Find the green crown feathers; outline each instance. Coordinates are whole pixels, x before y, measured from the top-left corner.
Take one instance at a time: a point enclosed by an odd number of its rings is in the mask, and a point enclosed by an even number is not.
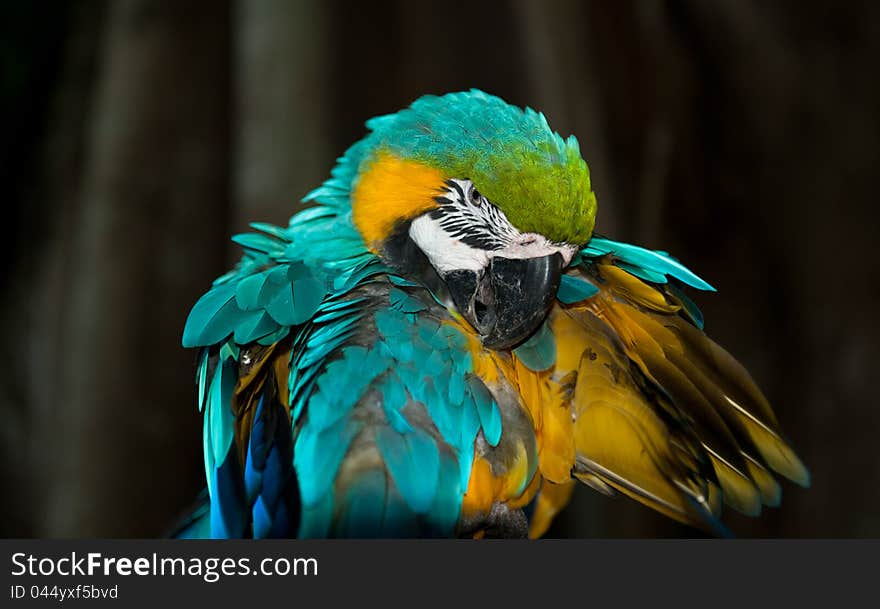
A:
[[[418,160],[441,170],[450,177],[471,179],[479,191],[502,210],[519,231],[540,233],[553,241],[581,245],[589,241],[595,222],[597,203],[592,190],[588,166],[581,156],[578,143],[574,135],[564,139],[550,128],[544,115],[529,108],[521,109],[474,88],[469,92],[452,93],[441,96],[426,95],[416,100],[410,107],[394,114],[376,117],[366,123],[372,133],[362,142],[373,151],[385,150],[404,158]],[[368,153],[363,162],[368,162],[372,155]]]

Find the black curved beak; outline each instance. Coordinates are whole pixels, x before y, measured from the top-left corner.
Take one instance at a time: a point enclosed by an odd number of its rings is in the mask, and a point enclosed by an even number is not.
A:
[[[541,258],[519,259],[494,257],[485,273],[461,270],[447,273],[443,278],[458,310],[479,333],[484,346],[494,349],[505,349],[513,347],[526,340],[541,324],[555,300],[560,281],[563,262],[562,255],[555,253]]]

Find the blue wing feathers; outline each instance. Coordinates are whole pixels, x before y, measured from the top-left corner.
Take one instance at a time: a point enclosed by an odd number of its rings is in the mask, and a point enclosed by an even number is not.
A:
[[[634,276],[644,281],[665,286],[668,294],[681,305],[684,314],[702,331],[704,325],[702,313],[696,305],[678,286],[683,284],[703,291],[715,291],[715,288],[702,279],[665,251],[657,250],[650,250],[637,246],[594,236],[586,247],[570,263],[576,265],[595,260],[611,255],[614,264]],[[569,304],[590,298],[598,292],[598,288],[587,281],[568,275],[563,275],[557,295],[562,303]]]
[[[259,340],[277,331],[278,327],[274,320],[265,311],[252,311],[237,324],[234,331],[234,340],[239,344],[248,344]]]
[[[457,329],[429,317],[412,314],[428,310],[424,298],[434,299],[422,289],[399,282],[393,288],[367,264],[334,283],[348,297],[353,281],[384,284],[384,303],[362,297],[358,291],[350,295],[363,306],[345,306],[333,296],[319,306],[315,321],[296,342],[304,347],[301,355],[293,355],[291,373],[295,421],[303,420],[293,453],[304,505],[302,535],[346,534],[353,521],[364,523],[361,504],[351,506],[351,495],[336,488],[332,483],[356,435],[367,432],[359,426],[350,427],[362,401],[380,399],[382,419],[370,426],[375,437],[367,446],[376,446],[387,472],[384,522],[374,518],[370,530],[361,533],[385,536],[410,525],[390,522],[398,513],[417,520],[422,533],[443,531],[448,536],[454,527],[473,456],[473,444],[480,427],[495,446],[501,435],[501,414],[487,388],[480,383],[480,406],[486,411],[482,417],[461,372],[470,372],[471,362],[466,340]],[[345,336],[372,320],[377,330],[369,346],[333,344],[336,337]],[[440,433],[437,437],[406,415],[412,409],[426,411],[430,425]],[[439,517],[442,506],[454,506],[454,513]],[[394,496],[402,498],[406,508],[390,505]],[[440,474],[441,453],[446,455],[445,475]],[[376,478],[376,470],[369,469],[358,475]],[[332,516],[317,513],[318,508],[332,511]],[[462,356],[455,366],[450,363],[458,352]],[[363,488],[380,488],[374,480]],[[361,313],[368,308],[374,311],[369,317]],[[357,484],[358,476],[346,484]]]
[[[214,486],[214,495],[211,499],[211,536],[215,538],[239,538],[247,536],[248,518],[239,461],[231,446],[220,466],[215,468],[213,472]]]
[[[543,371],[548,369],[556,363],[556,340],[554,335],[544,322],[539,328],[528,340],[514,350],[516,357],[521,361],[530,369],[536,371]]]
[[[335,479],[335,475],[346,453],[351,442],[361,429],[362,423],[347,419],[341,419],[328,428],[320,429],[306,423],[300,432],[294,447],[294,463],[298,476],[302,501],[305,506],[314,506],[327,495]]]
[[[197,368],[197,381],[198,405],[199,413],[203,411],[205,399],[206,399],[207,381],[209,350],[210,349],[204,348],[200,351],[199,358],[199,362]]]
[[[222,463],[225,459],[232,444],[234,431],[234,415],[232,409],[232,395],[236,379],[235,363],[228,358],[219,363],[216,368],[214,380],[211,387],[211,393],[208,416],[211,422],[211,441],[213,449],[215,463]]]
[[[379,389],[382,394],[382,399],[385,415],[393,429],[402,434],[413,430],[402,411],[408,402],[408,395],[402,383],[399,378],[393,371],[389,371],[383,380],[379,385]]]
[[[239,307],[245,311],[257,311],[263,308],[261,295],[269,277],[269,271],[264,271],[243,278],[236,284],[236,300]]]
[[[591,283],[570,275],[564,274],[561,278],[560,285],[557,294],[558,299],[565,304],[570,304],[588,299],[597,294],[599,289]]]
[[[226,283],[212,289],[196,302],[190,314],[183,335],[183,347],[207,346],[215,344],[226,338],[232,331],[239,310],[234,300],[235,294],[235,287]]]
[[[387,492],[385,472],[377,470],[369,470],[357,478],[347,490],[343,501],[344,507],[339,518],[339,532],[341,536],[354,538],[363,537],[369,537],[376,532],[376,527],[384,522],[386,497]]]
[[[477,411],[482,428],[487,441],[492,446],[496,446],[500,440],[501,432],[501,419],[499,410],[492,395],[480,379],[475,376],[471,375],[468,379],[467,385],[476,406]]]
[[[286,246],[277,239],[265,234],[255,233],[245,233],[233,236],[231,240],[246,249],[261,253],[272,255],[281,254]]]
[[[438,472],[438,482],[435,496],[428,513],[428,532],[431,536],[446,537],[455,527],[461,510],[462,496],[465,489],[460,482],[460,473],[457,460],[448,454],[441,454]]]
[[[265,413],[266,410],[264,396],[261,395],[258,401],[250,433],[244,473],[247,496],[250,502],[255,501],[262,485],[263,472],[265,468],[267,448],[269,443],[267,424]]]
[[[586,247],[581,251],[582,255],[589,257],[600,257],[611,254],[618,258],[622,266],[640,278],[657,283],[666,283],[666,276],[672,277],[692,287],[707,291],[716,291],[713,287],[665,252],[649,250],[641,247],[594,236]]]
[[[328,492],[321,496],[312,504],[302,504],[300,525],[298,529],[297,536],[301,538],[321,538],[329,535],[334,514],[334,496]]]

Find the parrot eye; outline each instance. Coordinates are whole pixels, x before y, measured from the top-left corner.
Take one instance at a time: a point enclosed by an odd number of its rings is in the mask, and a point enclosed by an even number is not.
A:
[[[475,187],[471,192],[471,200],[472,204],[478,207],[481,205],[482,197]]]

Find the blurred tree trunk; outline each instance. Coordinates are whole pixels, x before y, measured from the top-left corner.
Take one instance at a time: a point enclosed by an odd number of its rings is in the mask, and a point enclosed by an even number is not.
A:
[[[63,363],[57,341],[65,311],[60,292],[53,293],[52,308],[45,305],[50,290],[59,282],[67,259],[57,253],[63,249],[70,251],[67,227],[72,224],[74,203],[81,184],[83,132],[87,123],[97,54],[95,40],[103,30],[103,4],[91,1],[78,11],[58,10],[55,21],[31,14],[32,23],[15,23],[19,36],[27,36],[37,28],[32,44],[40,49],[42,61],[33,62],[34,48],[29,58],[20,47],[11,50],[5,57],[14,57],[24,66],[35,66],[18,91],[6,91],[3,116],[12,124],[3,131],[13,139],[3,141],[9,147],[2,156],[3,183],[12,193],[5,217],[10,234],[4,241],[3,299],[0,303],[0,322],[9,345],[16,345],[1,373],[0,415],[4,423],[0,428],[0,470],[4,500],[0,505],[0,536],[33,536],[42,533],[50,482],[50,467],[55,464],[54,443],[45,444],[48,428],[58,424],[59,413],[66,413],[57,397],[59,365]],[[9,43],[12,32],[4,32],[3,40]],[[64,36],[70,26],[74,34]]]
[[[284,226],[301,198],[323,180],[332,161],[341,151],[331,150],[327,135],[332,126],[326,82],[327,26],[323,3],[317,0],[290,2],[286,0],[242,0],[235,3],[234,91],[235,97],[233,196],[235,231],[245,230],[249,222],[270,222]]]
[[[181,418],[181,410],[192,408],[193,356],[179,348],[180,330],[186,311],[209,278],[222,270],[227,217],[229,151],[227,70],[229,39],[228,9],[221,3],[204,2],[179,5],[145,0],[108,3],[105,29],[94,32],[89,19],[76,22],[99,40],[99,59],[94,82],[85,88],[76,78],[80,66],[71,63],[53,115],[65,146],[82,156],[62,159],[59,167],[49,155],[46,178],[61,187],[53,190],[48,224],[56,238],[42,260],[45,281],[34,287],[28,339],[35,343],[31,456],[34,478],[45,511],[35,514],[37,536],[121,536],[158,534],[195,492],[200,474],[197,418]],[[71,113],[68,103],[80,111],[78,96],[86,96],[87,112]],[[84,118],[85,130],[71,124]],[[69,185],[68,175],[83,178]]]

